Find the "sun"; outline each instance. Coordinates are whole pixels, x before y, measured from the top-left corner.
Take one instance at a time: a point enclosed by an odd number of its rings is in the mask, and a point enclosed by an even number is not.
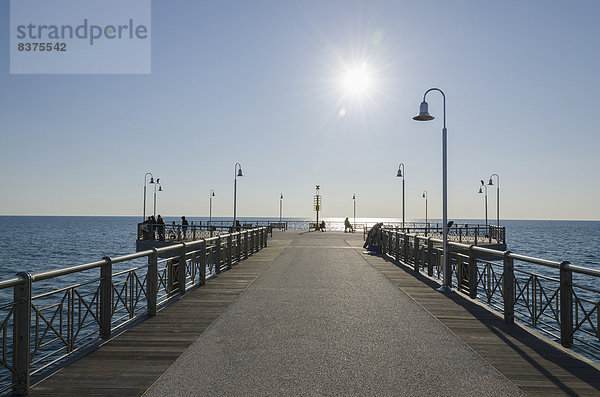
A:
[[[373,87],[372,75],[371,74],[366,63],[362,63],[361,65],[349,68],[346,70],[342,80],[342,86],[347,95],[354,97],[361,97],[369,94]]]

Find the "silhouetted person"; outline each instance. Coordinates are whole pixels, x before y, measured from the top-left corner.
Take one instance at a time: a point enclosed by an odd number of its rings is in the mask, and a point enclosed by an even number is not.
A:
[[[347,216],[344,222],[345,226],[345,233],[348,232],[349,229],[351,233],[352,231],[353,233],[353,227],[350,222],[348,217]]]
[[[155,228],[156,220],[154,216],[150,216],[149,219],[149,226],[150,240],[155,240]]]
[[[376,223],[369,231],[366,240],[363,247],[369,250],[367,251],[372,251],[379,252],[380,248],[377,243],[378,243],[379,238],[378,238],[381,231],[381,227],[383,226],[383,223]]]
[[[157,227],[158,231],[159,241],[164,241],[165,239],[165,223],[161,215],[158,215],[156,222],[158,226]]]
[[[326,228],[325,220],[324,222],[323,220],[320,224],[320,230],[321,232],[325,232]]]
[[[182,221],[182,229],[183,237],[184,241],[186,237],[186,233],[188,226],[188,222],[184,216],[181,217]]]

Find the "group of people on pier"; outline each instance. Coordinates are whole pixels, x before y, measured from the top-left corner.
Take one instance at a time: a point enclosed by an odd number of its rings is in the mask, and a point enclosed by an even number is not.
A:
[[[165,223],[161,215],[156,218],[152,215],[147,218],[143,223],[141,230],[143,240],[153,240],[157,239],[160,241],[165,241],[165,232],[166,228]],[[182,216],[181,226],[182,236],[184,240],[186,237],[188,226],[189,224],[185,216]],[[175,226],[175,221],[173,221],[173,226]]]
[[[153,215],[148,217],[143,223],[142,232],[142,239],[147,240],[156,240],[155,232],[157,232],[159,241],[165,241],[165,223],[160,213],[156,219]]]

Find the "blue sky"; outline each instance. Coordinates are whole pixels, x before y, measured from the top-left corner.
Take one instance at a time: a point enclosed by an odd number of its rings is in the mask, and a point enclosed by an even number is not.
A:
[[[152,1],[152,73],[148,75],[9,75],[9,2],[1,2],[0,13],[4,34],[0,35],[0,162],[2,169],[0,214],[79,215],[142,215],[143,174],[150,172],[161,179],[164,191],[159,194],[159,212],[167,216],[207,216],[209,189],[215,189],[214,216],[232,216],[234,163],[241,162],[245,176],[238,180],[238,216],[278,216],[280,191],[284,193],[284,216],[311,216],[314,184],[321,184],[326,216],[352,216],[352,193],[357,194],[357,217],[392,217],[401,215],[401,181],[395,177],[399,162],[406,165],[406,218],[424,218],[423,189],[429,192],[429,217],[441,217],[441,95],[429,94],[430,112],[439,117],[429,124],[412,121],[426,88],[440,87],[447,96],[449,183],[449,218],[483,218],[483,197],[477,194],[480,180],[498,172],[501,184],[501,217],[513,219],[600,219],[600,188],[596,180],[600,166],[598,125],[600,52],[598,48],[600,5],[597,1],[367,1],[258,1]],[[340,84],[345,68],[366,63],[374,81],[371,91],[359,98],[348,98]],[[490,219],[495,215],[495,189],[489,191]]]

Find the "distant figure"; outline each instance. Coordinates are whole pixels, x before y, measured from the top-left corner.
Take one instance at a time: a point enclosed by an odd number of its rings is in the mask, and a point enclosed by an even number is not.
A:
[[[369,231],[366,240],[363,246],[366,249],[371,252],[380,252],[381,249],[378,244],[380,234],[383,223],[376,223]]]
[[[354,232],[352,224],[350,222],[348,217],[347,216],[344,222],[345,226],[345,231],[343,232],[347,233],[349,229],[350,232]]]
[[[183,238],[185,241],[186,237],[186,233],[188,226],[188,222],[184,216],[181,217],[182,221],[182,228]]]
[[[155,228],[156,220],[154,216],[150,216],[149,219],[149,226],[150,240],[155,240]]]
[[[165,241],[165,223],[163,219],[159,213],[157,220],[156,221],[156,222],[158,225],[157,229],[159,238],[159,241]]]
[[[152,221],[151,216],[150,216],[142,223],[144,224],[141,229],[142,233],[142,239],[145,240],[150,240],[150,233],[152,226],[151,227]]]
[[[320,224],[320,230],[321,232],[325,232],[326,230],[326,225],[324,219]]]
[[[235,230],[237,231],[241,231],[241,224],[238,219],[237,221],[236,219],[235,226]]]

